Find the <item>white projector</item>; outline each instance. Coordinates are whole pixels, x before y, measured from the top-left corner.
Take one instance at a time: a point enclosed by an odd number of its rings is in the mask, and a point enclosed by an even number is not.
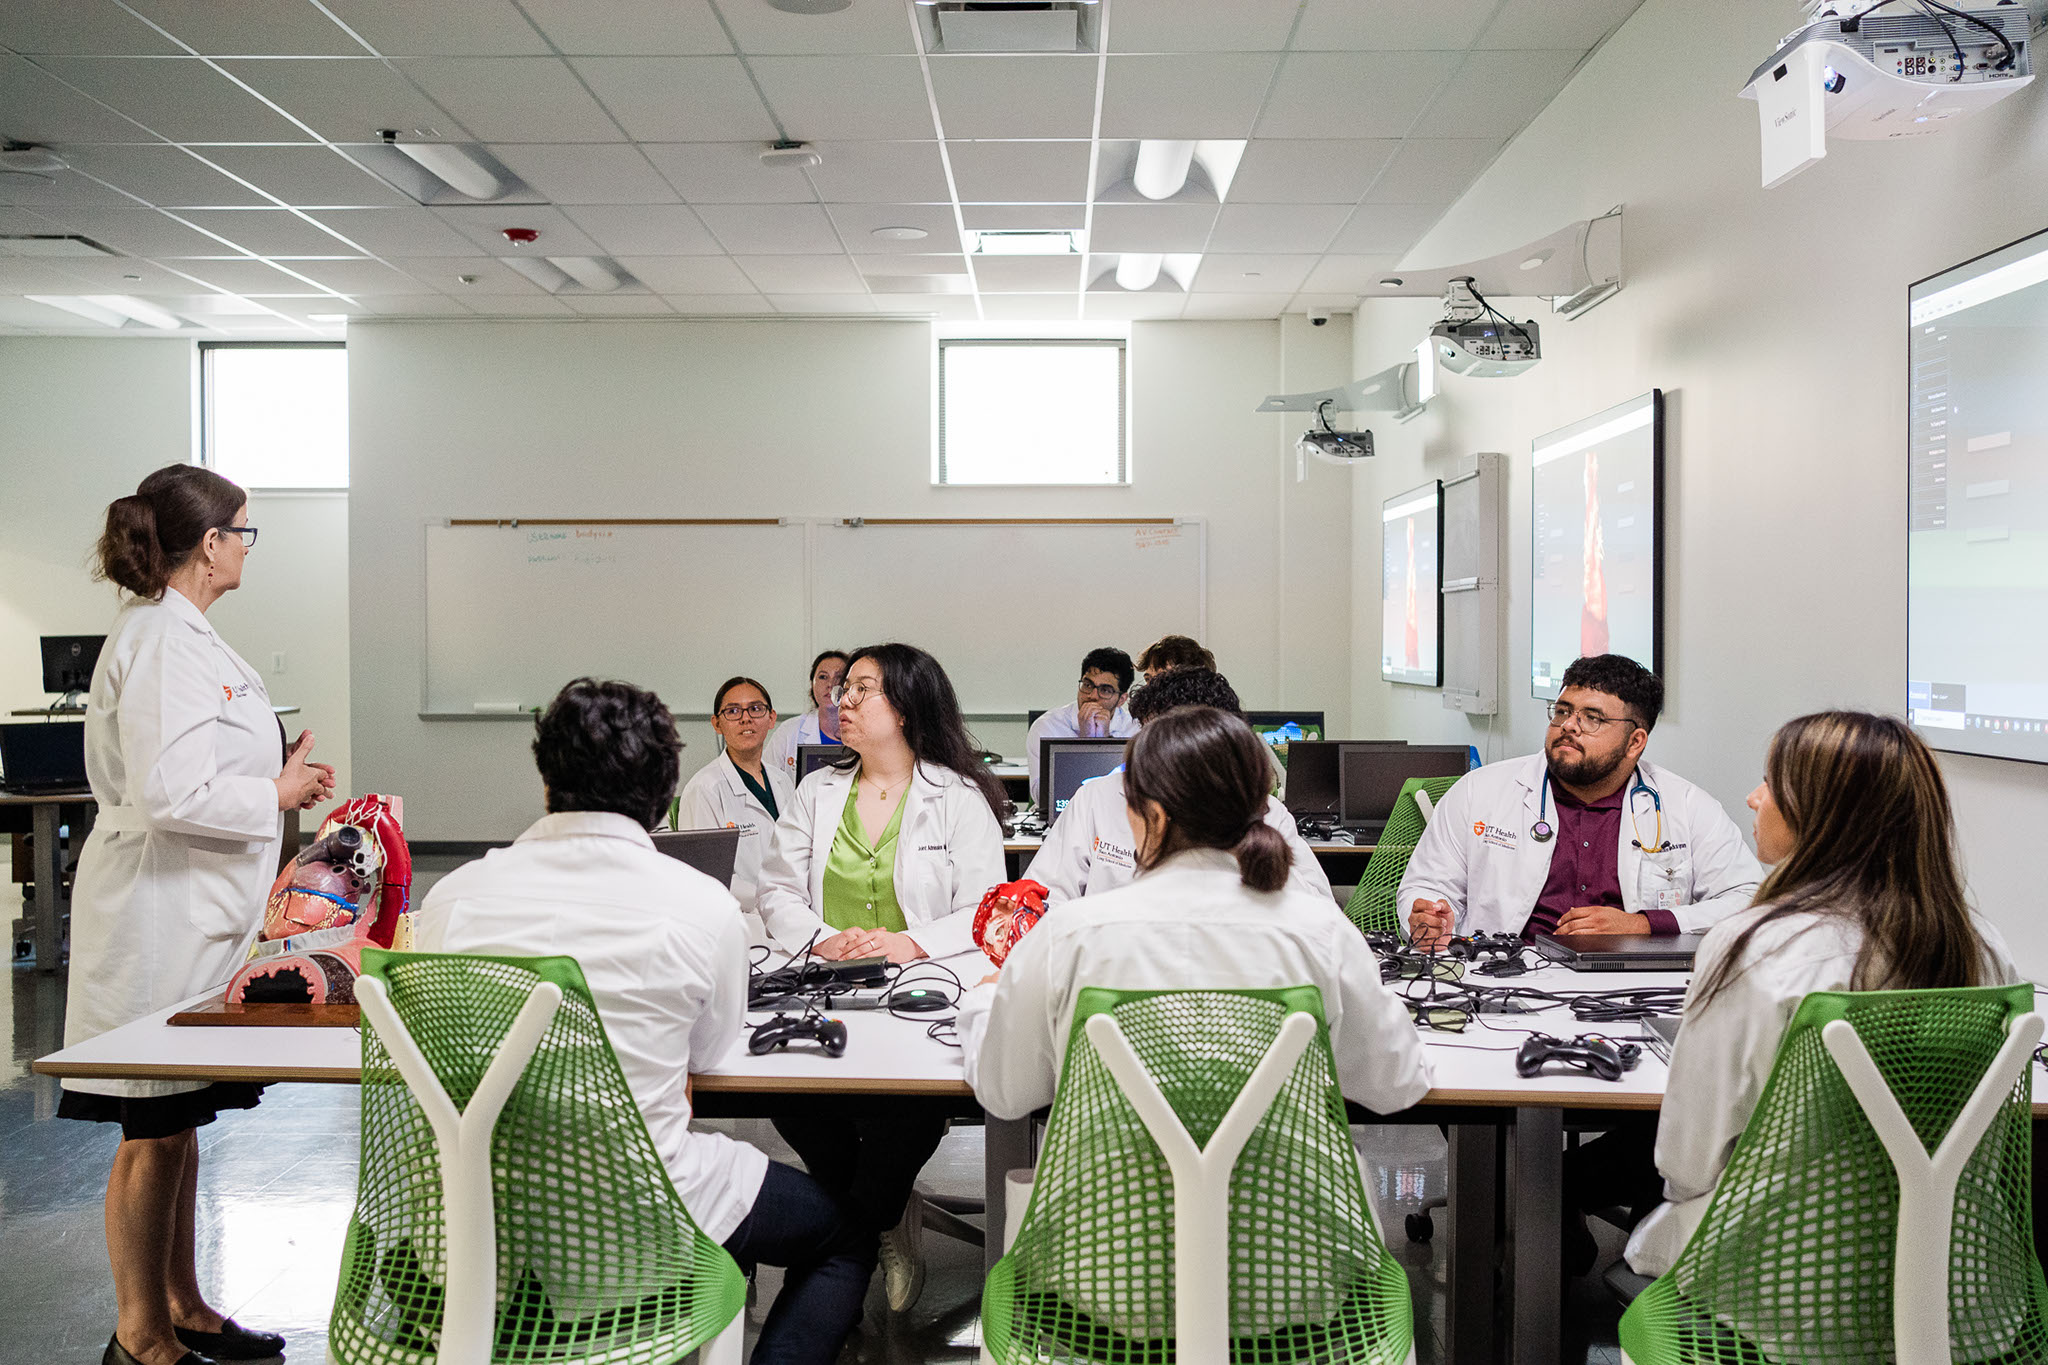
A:
[[[1541,360],[1539,328],[1533,321],[1517,324],[1500,317],[1484,317],[1463,322],[1447,319],[1432,327],[1427,340],[1443,370],[1473,378],[1513,377],[1529,369]]]

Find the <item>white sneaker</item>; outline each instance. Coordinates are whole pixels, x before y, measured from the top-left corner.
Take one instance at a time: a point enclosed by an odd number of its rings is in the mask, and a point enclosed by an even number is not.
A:
[[[923,1217],[923,1199],[913,1190],[899,1224],[881,1234],[879,1245],[879,1264],[883,1274],[888,1305],[893,1312],[905,1312],[916,1303],[924,1286],[926,1270],[922,1247]]]

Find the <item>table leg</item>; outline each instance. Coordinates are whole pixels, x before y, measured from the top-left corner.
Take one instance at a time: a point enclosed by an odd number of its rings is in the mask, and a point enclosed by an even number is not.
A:
[[[987,1233],[985,1240],[985,1267],[991,1270],[1004,1252],[1003,1231],[1006,1225],[1007,1175],[1010,1170],[1033,1166],[1033,1115],[1011,1121],[990,1116],[985,1121],[985,1213]]]
[[[1447,1288],[1444,1359],[1452,1365],[1494,1365],[1496,1301],[1494,1277],[1498,1235],[1500,1131],[1496,1124],[1455,1124],[1449,1128]]]
[[[1561,1349],[1562,1274],[1559,1261],[1563,1214],[1563,1111],[1558,1108],[1522,1107],[1515,1111],[1512,1260],[1513,1337],[1510,1353],[1511,1365],[1545,1365],[1558,1359]]]
[[[62,954],[61,894],[63,861],[60,833],[61,811],[59,803],[44,800],[33,807],[33,849],[32,870],[35,886],[32,916],[38,973],[51,974],[57,972]]]

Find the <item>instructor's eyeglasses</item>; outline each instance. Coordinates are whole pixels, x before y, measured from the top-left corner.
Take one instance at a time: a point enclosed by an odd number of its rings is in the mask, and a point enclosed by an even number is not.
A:
[[[1564,729],[1576,720],[1579,732],[1589,736],[1598,735],[1607,725],[1619,722],[1626,722],[1633,727],[1642,728],[1640,722],[1629,716],[1609,717],[1595,711],[1579,709],[1565,703],[1559,702],[1546,706],[1545,711],[1550,727],[1556,729]]]
[[[717,713],[719,718],[729,722],[736,722],[743,718],[762,718],[769,714],[772,708],[762,701],[743,705],[733,704],[720,708]]]
[[[841,684],[831,689],[830,695],[833,706],[843,709],[856,709],[869,697],[880,694],[881,688],[863,679],[851,684]]]
[[[235,534],[241,538],[245,548],[252,548],[258,538],[258,528],[251,526],[220,526],[213,529],[220,531],[224,534]]]

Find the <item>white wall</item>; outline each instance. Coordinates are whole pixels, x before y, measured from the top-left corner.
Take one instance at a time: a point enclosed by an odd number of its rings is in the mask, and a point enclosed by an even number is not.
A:
[[[1831,705],[1896,711],[1903,703],[1906,479],[1905,311],[1907,283],[2048,225],[2048,101],[2038,85],[1936,138],[1890,145],[1836,141],[1827,160],[1774,191],[1759,190],[1757,110],[1734,92],[1798,17],[1786,0],[1648,0],[1405,261],[1410,267],[1484,258],[1621,203],[1626,205],[1626,290],[1577,322],[1553,321],[1538,301],[1516,301],[1513,312],[1543,321],[1544,362],[1517,380],[1447,380],[1447,394],[1412,425],[1381,430],[1383,455],[1354,491],[1354,562],[1377,562],[1378,500],[1483,449],[1512,456],[1506,509],[1509,629],[1497,754],[1534,751],[1541,738],[1538,704],[1528,699],[1528,455],[1530,438],[1657,386],[1667,391],[1666,717],[1653,742],[1658,756],[1717,795],[1739,818],[1771,731],[1789,716]],[[1961,820],[1973,894],[2036,977],[2048,977],[2048,929],[2029,847],[2048,819],[2048,769],[1959,756],[1945,761]],[[1440,709],[1437,696],[1378,682],[1376,605],[1362,593],[1353,631],[1356,729],[1483,743],[1484,726]],[[1363,305],[1355,338],[1354,374],[1370,373],[1402,357],[1436,315],[1434,305],[1380,299]]]
[[[364,783],[406,796],[413,837],[432,840],[511,838],[542,809],[525,723],[419,720],[423,523],[448,516],[1196,516],[1209,520],[1209,642],[1249,706],[1322,705],[1340,727],[1349,708],[1350,471],[1315,465],[1306,484],[1294,483],[1289,420],[1252,411],[1266,392],[1342,383],[1352,350],[1346,319],[1317,330],[1296,318],[1283,323],[1136,323],[1131,334],[1132,487],[1119,489],[935,489],[929,484],[932,327],[900,321],[803,321],[515,323],[370,322],[351,327],[353,746]],[[1086,610],[1086,605],[1033,599],[1021,574],[1013,602],[960,601],[959,611],[988,616],[990,650],[1029,650],[1034,613]],[[1022,722],[977,724],[986,746],[1020,753]],[[686,725],[686,773],[715,752],[708,726]],[[788,709],[803,700],[802,678],[763,678]],[[941,585],[904,585],[875,565],[875,592],[944,591]],[[732,640],[730,671],[754,673],[744,640]]]
[[[184,340],[0,338],[0,707],[43,705],[38,636],[103,633],[117,610],[116,591],[90,578],[89,557],[110,500],[129,492],[155,467],[191,459],[194,452],[195,349]],[[262,672],[275,701],[304,708],[289,724],[313,728],[320,739],[316,756],[336,763],[344,791],[349,777],[347,499],[338,496],[256,495],[249,516],[261,533],[242,588],[222,600],[211,616],[224,638]],[[287,673],[275,674],[273,655],[285,650]]]

